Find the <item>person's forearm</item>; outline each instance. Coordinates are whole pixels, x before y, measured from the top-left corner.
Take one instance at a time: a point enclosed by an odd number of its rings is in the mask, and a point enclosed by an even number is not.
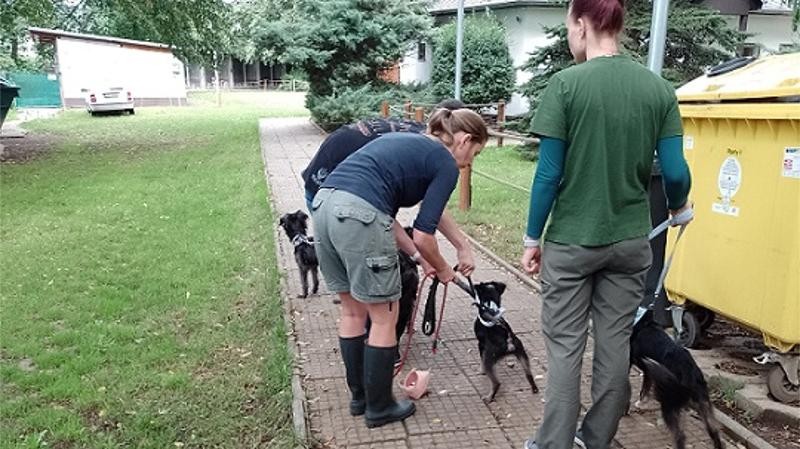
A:
[[[469,249],[469,243],[465,235],[460,229],[451,214],[445,209],[440,219],[438,229],[448,240],[452,244],[456,250],[462,250]]]
[[[691,188],[691,175],[687,164],[683,154],[683,139],[681,135],[672,137],[660,139],[657,146],[657,156],[660,164],[665,193],[668,200],[668,206],[670,210],[676,210],[686,205],[689,192]]]
[[[440,253],[435,236],[415,229],[413,235],[414,235],[413,242],[416,247],[419,251],[424,259],[433,266],[436,271],[439,272],[446,270],[449,266],[448,262],[443,257]]]
[[[563,174],[566,148],[566,143],[561,140],[543,137],[540,144],[540,158],[531,191],[528,220],[526,231],[526,237],[532,241],[538,241],[541,237],[548,217],[552,209]]]

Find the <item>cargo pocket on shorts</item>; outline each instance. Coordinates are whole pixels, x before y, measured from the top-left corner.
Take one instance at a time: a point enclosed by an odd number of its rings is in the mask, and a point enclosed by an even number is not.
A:
[[[400,274],[398,257],[397,254],[386,256],[367,257],[365,262],[367,267],[368,277],[370,285],[364,286],[368,295],[379,297],[389,297],[400,294]]]

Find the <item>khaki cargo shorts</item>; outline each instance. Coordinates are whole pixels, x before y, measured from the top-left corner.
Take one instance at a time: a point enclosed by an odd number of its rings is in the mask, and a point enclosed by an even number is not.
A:
[[[321,189],[313,199],[311,210],[315,236],[315,246],[322,273],[329,290],[337,293],[350,292],[355,299],[364,303],[376,303],[396,301],[401,297],[401,278],[396,243],[392,227],[394,218],[380,211],[360,197],[344,191],[331,189]]]

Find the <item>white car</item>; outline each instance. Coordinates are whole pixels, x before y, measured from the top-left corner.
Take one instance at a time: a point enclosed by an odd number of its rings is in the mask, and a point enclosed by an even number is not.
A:
[[[130,90],[120,87],[112,87],[107,89],[87,89],[85,100],[87,111],[94,115],[98,112],[107,112],[114,111],[127,112],[134,115],[134,98]]]

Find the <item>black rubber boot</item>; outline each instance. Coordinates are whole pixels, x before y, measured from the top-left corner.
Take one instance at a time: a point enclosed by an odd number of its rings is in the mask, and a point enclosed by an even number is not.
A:
[[[345,364],[347,385],[351,393],[351,399],[349,407],[351,416],[358,416],[364,414],[366,405],[365,398],[365,391],[363,379],[364,369],[364,353],[365,343],[367,336],[363,335],[358,337],[346,338],[339,337],[340,349],[342,357]]]
[[[365,345],[364,366],[364,376],[366,395],[366,410],[365,419],[368,428],[378,427],[393,422],[402,420],[412,415],[415,411],[415,404],[407,400],[395,401],[392,392],[394,362],[397,346],[388,348],[381,348]]]

